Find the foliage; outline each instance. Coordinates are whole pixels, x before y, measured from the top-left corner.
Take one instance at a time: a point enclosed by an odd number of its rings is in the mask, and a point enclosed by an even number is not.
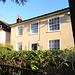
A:
[[[20,5],[20,4],[24,5],[27,1],[28,0],[11,0],[11,1],[15,2],[14,1],[18,4]],[[0,0],[1,1],[5,3],[7,0]]]
[[[9,49],[12,50],[13,48],[13,46],[9,43],[5,43],[5,45],[4,46]]]
[[[52,73],[58,73],[62,75],[67,75],[65,74],[69,75],[71,72],[75,71],[74,68],[75,68],[75,64],[73,60],[73,59],[75,56],[74,57],[75,49],[75,48],[70,49],[72,50],[67,49],[63,50],[47,50],[43,51],[39,50],[35,51],[31,50],[33,51],[23,51],[25,50],[20,51],[16,51],[8,50],[8,48],[2,46],[1,48],[0,46],[0,64],[3,64],[7,65],[20,67],[25,68],[29,68],[33,70],[48,71]],[[11,69],[10,70],[11,72]]]
[[[4,45],[4,43],[0,43],[0,47],[5,47],[9,50],[13,50],[13,46],[9,43],[5,43]]]

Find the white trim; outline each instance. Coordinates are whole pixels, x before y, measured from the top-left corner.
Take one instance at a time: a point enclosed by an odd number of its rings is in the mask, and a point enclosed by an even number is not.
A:
[[[17,44],[16,42],[16,51],[18,51]]]
[[[36,22],[31,22],[30,25],[30,34],[39,34],[39,21],[34,21]],[[31,24],[36,24],[34,23],[38,23],[38,33],[31,33]]]
[[[24,25],[18,25],[20,26],[16,26],[16,36],[24,36]],[[23,35],[18,35],[18,27],[20,27],[23,26]]]
[[[56,15],[58,16],[55,16],[48,18],[48,32],[53,32],[57,31],[61,31],[61,15]],[[49,28],[49,20],[52,19],[56,18],[59,17],[59,21],[60,29],[58,30],[52,30],[50,31]]]
[[[29,43],[29,50],[31,50],[31,43]]]
[[[47,46],[49,51],[49,41],[55,40],[59,40],[60,42],[60,51],[61,49],[61,39],[59,38],[55,39],[50,39],[49,38],[48,43]]]
[[[37,44],[37,51],[38,49],[38,42],[31,42],[33,43],[29,43],[29,50],[32,50],[32,46],[31,48],[32,44]]]

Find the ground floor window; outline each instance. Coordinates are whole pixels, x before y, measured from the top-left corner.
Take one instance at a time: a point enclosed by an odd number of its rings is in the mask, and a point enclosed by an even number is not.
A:
[[[17,42],[16,46],[16,50],[19,51],[23,50],[22,49],[22,42]]]
[[[49,50],[55,50],[60,49],[60,40],[49,40]]]
[[[38,43],[30,43],[30,50],[38,50]]]

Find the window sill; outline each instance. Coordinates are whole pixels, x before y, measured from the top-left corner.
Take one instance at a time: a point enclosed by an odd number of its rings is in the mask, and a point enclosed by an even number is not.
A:
[[[30,33],[30,35],[36,35],[40,33],[38,33]]]
[[[23,35],[16,35],[16,37],[21,37],[25,35]]]
[[[60,32],[60,30],[56,30],[54,31],[49,31],[45,33],[48,33],[59,32]]]

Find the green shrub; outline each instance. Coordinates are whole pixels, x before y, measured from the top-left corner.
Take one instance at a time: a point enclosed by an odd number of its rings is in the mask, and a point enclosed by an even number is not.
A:
[[[5,46],[6,47],[10,50],[11,49],[13,49],[13,47],[10,43],[6,43]]]
[[[73,61],[73,58],[75,58],[74,54],[75,52],[75,48],[72,48],[72,50],[67,49],[61,50],[51,50],[39,51],[41,50],[33,51],[35,50],[29,51],[23,51],[25,50],[19,51],[14,51],[7,49],[9,48],[4,47],[0,47],[0,64],[2,64],[14,66],[26,68],[29,68],[33,70],[38,70],[43,71],[41,70],[45,71],[47,67],[48,69],[49,67],[49,71],[53,73],[58,73],[62,75],[62,74],[66,75],[67,71],[69,73],[70,72],[71,74],[72,69],[74,72],[75,64]],[[70,62],[67,62],[68,61]]]
[[[13,46],[9,43],[7,43],[3,44],[5,43],[0,43],[0,47],[5,47],[9,50],[12,50],[13,48]]]

